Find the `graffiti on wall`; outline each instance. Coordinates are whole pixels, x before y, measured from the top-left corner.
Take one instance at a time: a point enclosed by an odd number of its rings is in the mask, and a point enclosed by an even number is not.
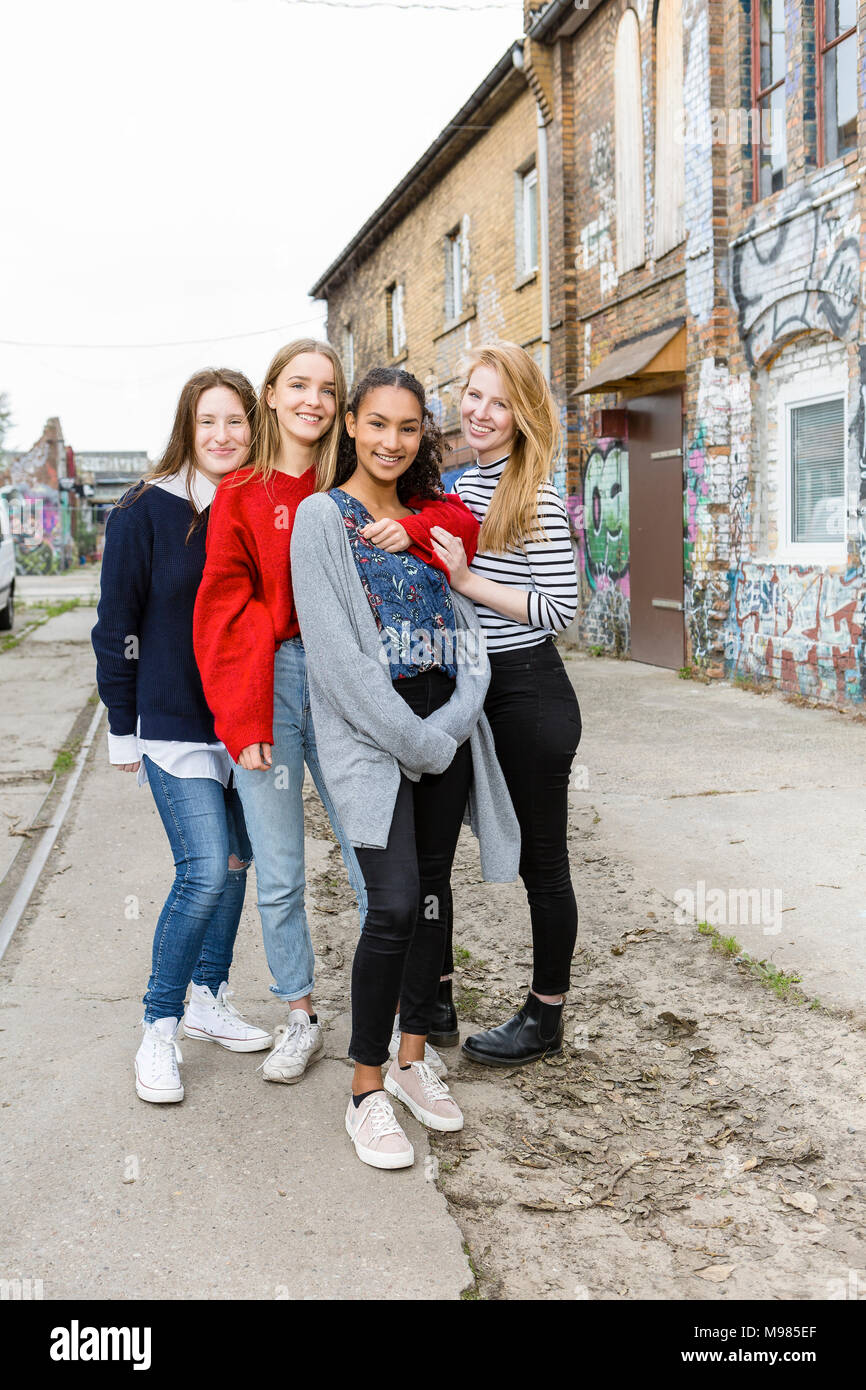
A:
[[[731,617],[726,636],[726,656],[732,671],[777,681],[783,689],[828,702],[857,701],[863,698],[859,655],[864,633],[864,577],[861,565],[838,573],[818,567],[775,566],[746,563],[733,574]]]
[[[859,218],[854,207],[854,189],[816,207],[811,204],[815,192],[802,186],[791,189],[770,226],[762,232],[753,219],[741,244],[733,247],[731,290],[739,315],[739,329],[750,364],[759,363],[787,340],[808,330],[826,331],[843,340],[855,339],[859,329]]]
[[[620,440],[603,440],[595,444],[589,455],[584,473],[582,492],[583,514],[583,553],[584,571],[591,588],[597,589],[614,580],[627,580],[629,553],[629,482],[627,449]]]
[[[585,464],[579,494],[565,499],[578,545],[582,599],[580,621],[582,639],[620,653],[628,649],[630,637],[629,512],[629,483],[627,446],[621,439],[599,439],[592,445]]]

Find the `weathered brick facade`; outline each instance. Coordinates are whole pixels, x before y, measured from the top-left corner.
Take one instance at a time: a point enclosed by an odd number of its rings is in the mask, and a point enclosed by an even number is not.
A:
[[[652,600],[679,632],[681,658],[659,657],[660,664],[688,663],[721,674],[772,681],[783,689],[830,701],[861,701],[866,693],[866,350],[860,321],[865,228],[860,150],[866,129],[866,2],[858,7],[856,149],[827,160],[817,86],[820,0],[786,0],[773,8],[784,41],[785,185],[772,192],[755,190],[754,0],[681,0],[681,31],[675,30],[677,0],[553,0],[525,6],[522,72],[498,69],[497,89],[475,101],[492,129],[420,171],[412,198],[398,189],[390,202],[406,208],[381,237],[368,227],[317,288],[328,295],[332,339],[340,345],[342,323],[357,324],[356,369],[386,358],[386,286],[405,277],[408,359],[441,404],[445,424],[455,424],[457,361],[461,350],[490,335],[516,339],[540,355],[543,317],[539,278],[515,290],[513,174],[536,153],[536,113],[545,124],[549,196],[549,365],[568,441],[558,482],[566,494],[580,552],[583,603],[574,631],[580,640],[625,653],[635,649],[637,614],[657,582],[639,574],[635,540],[657,524],[646,503],[649,469],[677,452],[628,439],[629,424],[664,399],[682,401],[682,516],[658,544],[681,552],[676,589]],[[827,544],[810,544],[792,529],[792,430],[819,399],[844,415],[845,497],[823,494]],[[643,235],[638,256],[622,253],[617,188],[617,121],[643,137]],[[443,240],[465,217],[471,245],[466,320],[446,326]],[[665,181],[682,189],[682,223],[657,193]],[[630,94],[615,70],[627,50],[640,75]],[[655,334],[668,345],[649,361],[641,360],[641,344]],[[658,98],[666,80],[676,95],[675,151],[670,137],[672,103]],[[678,63],[659,35],[681,32],[681,89]],[[625,349],[630,365],[623,375],[613,369]]]
[[[476,96],[454,125],[477,128],[447,130],[403,183],[370,220],[358,246],[348,248],[315,287],[315,292],[328,298],[328,338],[345,353],[348,329],[354,335],[354,373],[357,378],[373,365],[403,361],[423,382],[444,429],[459,447],[459,394],[462,360],[470,349],[489,339],[512,339],[539,357],[541,341],[540,272],[523,274],[518,263],[516,180],[534,164],[536,151],[535,101],[524,76],[508,54],[489,93]],[[463,263],[460,313],[452,315],[446,262],[448,237],[459,231]],[[395,283],[403,286],[406,347],[401,353],[391,352],[388,291]]]

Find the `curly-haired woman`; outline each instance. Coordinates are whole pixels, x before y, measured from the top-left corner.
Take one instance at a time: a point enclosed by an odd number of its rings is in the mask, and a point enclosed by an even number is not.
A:
[[[345,1124],[360,1159],[371,1166],[390,1169],[410,1166],[415,1155],[385,1093],[395,1096],[425,1125],[440,1132],[462,1129],[464,1118],[444,1083],[425,1060],[425,1044],[439,984],[447,926],[446,904],[453,857],[467,804],[481,844],[482,873],[487,880],[506,881],[516,877],[519,848],[517,824],[482,712],[490,671],[473,605],[452,593],[442,567],[370,544],[370,525],[408,521],[422,500],[439,497],[442,440],[416,377],[395,367],[369,371],[353,393],[337,463],[322,489],[298,508],[291,547],[295,594],[307,655],[312,705],[319,732],[322,770],[364,876],[368,908],[353,963],[351,1056],[356,1066]],[[382,1081],[397,998],[402,1015],[399,1050]]]
[[[290,546],[297,508],[335,468],[347,393],[339,356],[327,342],[302,338],[281,348],[269,366],[262,389],[250,463],[219,488],[211,509],[205,570],[195,609],[195,649],[205,693],[219,734],[232,757],[255,859],[259,909],[273,992],[289,1005],[288,1019],[262,1069],[266,1080],[297,1083],[322,1047],[321,1029],[313,1006],[314,954],[305,909],[303,782],[306,762],[334,829],[364,917],[364,880],[321,771],[321,758],[311,714],[306,662],[293,592]],[[472,550],[477,524],[459,501],[428,501],[430,526],[440,523],[460,533]],[[427,542],[417,553],[430,555],[429,526]],[[387,543],[387,536],[377,531],[377,543]]]

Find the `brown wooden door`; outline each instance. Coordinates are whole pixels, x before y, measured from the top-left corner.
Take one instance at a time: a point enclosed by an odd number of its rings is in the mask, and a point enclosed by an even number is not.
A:
[[[630,400],[628,404],[628,454],[629,462],[631,659],[676,670],[684,664],[685,642],[683,606],[684,584],[683,557],[683,452],[682,392],[678,389]]]

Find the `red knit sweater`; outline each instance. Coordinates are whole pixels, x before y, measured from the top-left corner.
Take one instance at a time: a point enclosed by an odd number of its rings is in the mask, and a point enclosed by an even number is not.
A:
[[[214,716],[215,730],[236,762],[244,747],[261,742],[273,744],[274,653],[284,640],[300,635],[291,586],[290,545],[295,512],[300,502],[314,491],[315,471],[312,466],[299,478],[277,472],[265,483],[245,468],[221,482],[211,505],[207,536],[207,558],[194,612],[194,649],[207,702]],[[470,561],[474,557],[479,526],[455,493],[435,502],[413,498],[408,505],[421,509],[417,516],[401,520],[412,541],[411,552],[436,567],[446,569],[431,551],[430,528],[438,524],[461,538]]]

